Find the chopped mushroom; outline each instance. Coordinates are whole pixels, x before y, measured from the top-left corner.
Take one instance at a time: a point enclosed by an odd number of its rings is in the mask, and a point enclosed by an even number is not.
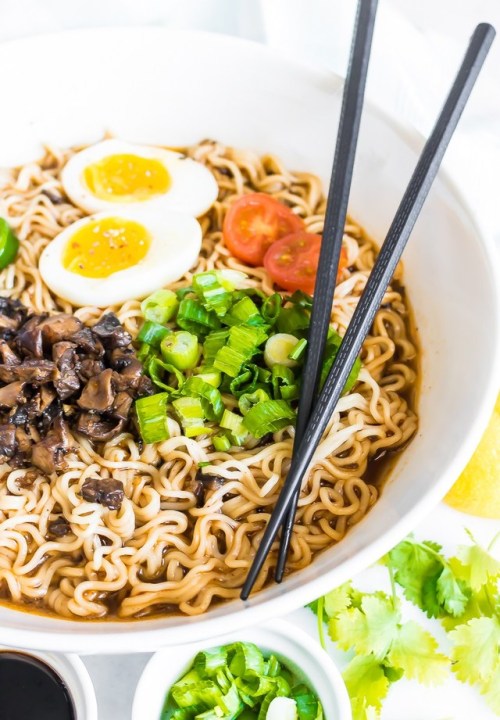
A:
[[[126,367],[118,373],[115,373],[115,383],[118,390],[128,390],[132,389],[135,390],[138,388],[141,378],[144,377],[143,372],[142,365],[136,358],[132,358]]]
[[[98,338],[94,334],[90,328],[86,327],[82,327],[82,329],[80,330],[71,337],[71,341],[78,345],[82,352],[95,358],[101,358],[104,354],[104,347]]]
[[[64,421],[61,417],[57,417],[54,422],[51,428],[44,439],[34,444],[31,450],[33,464],[47,474],[50,474],[56,471],[64,468],[64,456],[71,447],[70,443],[68,430]]]
[[[81,408],[101,413],[106,412],[111,409],[115,398],[115,394],[112,383],[113,379],[113,370],[108,368],[89,380],[85,386],[80,397],[77,402]]]
[[[26,399],[24,393],[25,383],[21,381],[15,381],[1,388],[0,389],[0,408],[12,408],[25,402]]]
[[[133,400],[154,391],[151,381],[143,373],[143,368],[136,355],[129,336],[114,313],[106,313],[93,328],[84,326],[81,320],[69,313],[30,315],[19,301],[0,298],[0,457],[7,458],[11,467],[25,467],[32,463],[47,474],[65,468],[65,455],[70,448],[69,424],[94,442],[106,442],[125,430],[131,417]]]
[[[56,366],[52,361],[41,359],[26,359],[21,364],[13,365],[0,365],[0,380],[7,383],[17,379],[33,385],[40,385],[48,382],[52,380],[56,370]]]
[[[125,421],[118,418],[108,419],[104,418],[97,414],[89,412],[79,414],[76,426],[77,431],[93,440],[100,442],[105,442],[113,438],[123,430],[125,426]]]
[[[73,315],[63,314],[59,314],[46,318],[40,325],[43,339],[46,344],[50,346],[64,340],[71,340],[73,336],[81,330],[83,326],[81,321]]]
[[[76,352],[76,346],[73,342],[61,341],[53,345],[52,352],[54,361],[59,372],[54,381],[54,385],[58,395],[63,401],[78,391],[81,385],[79,375],[78,377],[79,359]]]
[[[57,538],[63,537],[71,533],[71,528],[67,520],[62,516],[60,516],[54,520],[49,522],[47,529],[47,534],[52,537]]]
[[[100,360],[93,359],[89,358],[85,358],[80,361],[78,373],[80,379],[84,382],[103,371],[105,367],[104,363]]]
[[[20,364],[20,360],[7,343],[4,339],[0,338],[0,358],[2,361],[2,363],[8,366]]]
[[[10,331],[17,330],[24,321],[27,314],[27,310],[20,301],[2,297],[0,297],[0,336],[4,336],[10,332]]]
[[[81,495],[85,501],[102,504],[111,510],[120,510],[124,495],[123,482],[112,478],[89,478],[84,481],[81,490]]]
[[[0,427],[0,459],[4,460],[12,458],[15,454],[17,452],[18,446],[15,433],[16,433],[16,428],[12,425],[4,425]]]
[[[108,349],[113,349],[130,345],[132,339],[129,333],[124,330],[117,316],[114,313],[110,312],[104,315],[92,328],[93,333],[97,335]]]
[[[130,410],[133,402],[133,399],[127,392],[123,391],[117,394],[114,400],[112,410],[113,415],[122,419],[125,420],[129,417]]]
[[[28,319],[18,332],[16,339],[16,344],[18,349],[22,354],[36,358],[43,358],[43,341],[41,324],[45,318],[45,315],[39,316],[35,315]]]

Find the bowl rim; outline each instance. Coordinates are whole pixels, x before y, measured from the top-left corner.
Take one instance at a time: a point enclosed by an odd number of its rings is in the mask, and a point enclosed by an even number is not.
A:
[[[196,654],[202,650],[212,647],[240,641],[253,642],[259,647],[267,647],[301,669],[305,654],[311,664],[316,666],[321,677],[319,684],[326,679],[324,693],[314,688],[324,707],[330,708],[325,702],[329,696],[329,704],[333,701],[336,705],[335,720],[351,720],[352,714],[348,692],[340,671],[333,659],[320,645],[317,640],[302,629],[283,619],[280,619],[251,628],[252,638],[239,636],[249,634],[249,629],[236,631],[213,638],[198,642],[166,647],[155,652],[144,667],[136,687],[132,707],[131,720],[150,720],[144,713],[145,701],[149,699],[149,682],[161,673],[167,678],[161,695],[163,700],[174,683],[186,670],[179,670],[179,666],[191,665]],[[179,661],[174,669],[165,663],[174,655]],[[274,644],[279,645],[281,641],[289,644],[289,650],[273,649]],[[312,685],[317,678],[312,678],[310,672],[303,671],[303,674]]]
[[[405,515],[398,519],[371,544],[331,570],[301,586],[283,592],[275,597],[253,604],[253,597],[244,602],[237,600],[226,603],[227,611],[224,616],[224,630],[230,632],[261,623],[265,618],[281,617],[286,593],[286,612],[290,612],[324,593],[326,588],[340,585],[380,558],[416,526],[441,499],[464,467],[477,445],[493,409],[500,382],[500,266],[493,237],[482,228],[479,219],[444,167],[440,167],[439,176],[445,188],[458,203],[490,262],[490,276],[495,303],[492,313],[495,320],[495,344],[486,391],[478,405],[464,441],[451,462],[443,468],[437,481]],[[107,653],[111,646],[114,653],[151,651],[200,638],[215,638],[221,631],[221,618],[202,615],[193,618],[183,617],[181,623],[165,627],[158,624],[162,619],[106,621],[80,621],[43,615],[47,627],[37,630],[3,624],[1,641],[7,645],[65,652]],[[205,42],[221,43],[234,47],[242,46],[249,51],[302,74],[304,81],[343,84],[343,78],[334,72],[290,59],[287,54],[254,41],[211,32],[139,25],[135,26],[75,29],[9,40],[0,44],[0,49],[24,48],[39,43],[57,42],[61,38],[83,36],[88,44],[94,36],[153,34],[165,36],[181,35],[187,39],[203,38]],[[417,153],[423,146],[424,138],[416,129],[405,126],[371,100],[364,105],[394,132],[404,144]],[[18,618],[23,611],[9,607],[9,611]]]

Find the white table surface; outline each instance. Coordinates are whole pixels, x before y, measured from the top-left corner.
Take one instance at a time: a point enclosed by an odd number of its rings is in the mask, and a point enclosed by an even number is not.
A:
[[[340,73],[344,72],[354,0],[139,0],[0,0],[0,40],[68,28],[110,25],[163,24],[204,29],[238,35],[268,43],[308,62],[326,65]],[[466,38],[476,22],[487,20],[500,27],[500,0],[477,0],[458,3],[454,0],[381,0],[373,54],[380,59],[378,71],[371,68],[367,93],[399,118],[425,133],[436,113],[436,101],[449,79],[449,66],[456,63]],[[497,212],[498,168],[500,157],[500,98],[497,91],[500,74],[500,42],[498,38],[476,93],[475,104],[463,121],[450,155],[452,175],[466,183],[462,188],[472,207],[481,218],[486,231],[500,239],[500,219]],[[430,689],[404,679],[392,686],[382,712],[382,720],[494,720],[494,716],[474,690],[450,677],[446,684]],[[127,656],[90,656],[84,658],[95,686],[99,704],[99,720],[129,720],[135,685],[150,655],[132,654]],[[500,523],[470,518],[440,505],[416,531],[417,536],[436,539],[453,551],[455,545],[465,541],[463,526],[471,528],[478,538],[490,539]],[[294,622],[316,637],[315,619],[309,610],[301,609],[291,615]],[[380,581],[380,570],[368,569],[356,581],[370,589]],[[381,65],[385,49],[391,45],[401,49],[401,63]],[[435,632],[440,627],[407,604],[406,611]],[[330,646],[333,657],[342,665],[346,660]],[[326,22],[331,15],[336,22]],[[386,83],[379,79],[384,72]],[[414,52],[404,53],[411,46]]]

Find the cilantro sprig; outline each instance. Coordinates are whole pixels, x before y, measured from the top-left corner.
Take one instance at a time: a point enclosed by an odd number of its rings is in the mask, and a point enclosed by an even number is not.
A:
[[[392,590],[390,596],[384,592],[363,593],[347,582],[310,605],[317,615],[320,641],[326,647],[324,628],[325,623],[330,637],[340,649],[354,654],[344,671],[344,678],[351,700],[354,720],[377,720],[383,703],[391,684],[404,677],[426,684],[435,684],[445,679],[450,668],[459,680],[475,686],[483,695],[493,711],[500,715],[500,563],[492,554],[493,547],[500,535],[496,536],[487,548],[481,547],[467,530],[472,544],[458,547],[456,556],[448,558],[443,554],[441,546],[431,541],[419,541],[410,535],[381,560],[387,568]],[[403,621],[397,587],[402,589],[404,597],[422,610],[428,617],[438,619],[448,633],[451,646],[450,656],[440,653],[436,639],[415,621]]]

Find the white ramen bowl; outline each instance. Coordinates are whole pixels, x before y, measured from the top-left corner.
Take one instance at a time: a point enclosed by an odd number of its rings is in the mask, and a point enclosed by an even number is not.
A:
[[[287,578],[280,586],[273,584],[246,603],[238,601],[219,605],[200,617],[160,617],[144,621],[77,622],[0,607],[0,622],[3,643],[45,649],[98,653],[148,650],[209,638],[285,614],[348,579],[381,556],[408,533],[446,493],[473,452],[492,409],[498,383],[500,321],[495,249],[481,231],[449,179],[442,172],[431,192],[405,253],[405,281],[415,313],[422,347],[422,378],[419,405],[420,424],[418,433],[401,456],[377,504],[341,543],[318,556],[309,567]],[[279,155],[289,168],[317,172],[326,184],[330,173],[343,81],[331,73],[304,68],[256,44],[215,35],[143,28],[87,30],[10,42],[0,47],[3,96],[9,101],[2,115],[0,138],[0,167],[40,157],[42,142],[59,146],[96,141],[106,130],[126,140],[175,146],[213,137],[231,145]],[[349,210],[374,238],[382,242],[414,166],[424,140],[398,125],[377,108],[367,105],[364,110]]]
[[[160,720],[162,709],[169,691],[173,684],[190,669],[197,653],[208,648],[235,642],[250,642],[255,644],[266,654],[275,654],[301,681],[306,681],[320,700],[327,720],[351,720],[352,716],[349,698],[345,684],[339,671],[329,656],[314,639],[291,623],[279,619],[265,625],[217,637],[214,641],[171,647],[160,651],[153,656],[146,666],[142,674],[135,693],[132,711],[132,720]]]

